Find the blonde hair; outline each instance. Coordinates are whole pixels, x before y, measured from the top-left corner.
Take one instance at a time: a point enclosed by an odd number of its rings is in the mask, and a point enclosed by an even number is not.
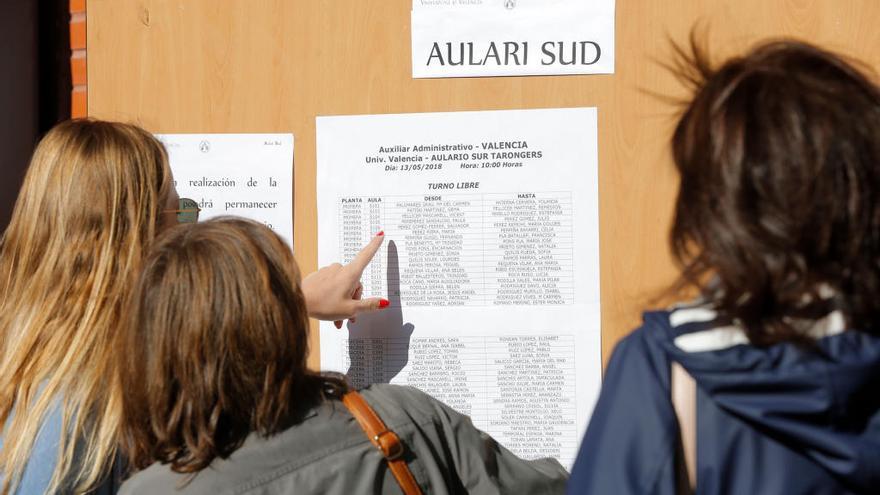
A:
[[[161,211],[172,186],[165,148],[149,133],[133,125],[79,119],[58,125],[45,136],[35,150],[9,225],[0,243],[0,425],[4,425],[0,454],[1,494],[14,491],[28,462],[38,431],[50,411],[60,406],[62,422],[58,459],[49,490],[88,491],[107,475],[117,452],[116,434],[121,420],[121,401],[113,352],[126,288],[137,274],[146,245],[153,239]]]

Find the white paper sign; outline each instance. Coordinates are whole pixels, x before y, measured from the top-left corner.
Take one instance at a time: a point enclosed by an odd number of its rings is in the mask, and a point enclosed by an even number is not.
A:
[[[519,0],[512,9],[504,7],[512,0],[414,0],[411,22],[412,28],[412,69],[414,78],[582,74],[609,74],[614,72],[615,44],[614,38],[615,0]]]
[[[595,108],[323,117],[317,118],[319,265],[349,261],[378,230],[385,230],[385,244],[362,276],[365,296],[388,296],[390,308],[360,317],[345,330],[321,323],[321,368],[344,372],[356,386],[385,382],[415,386],[473,418],[473,422],[523,458],[555,457],[570,467],[600,388],[601,371],[600,342],[597,144],[597,113]]]
[[[413,10],[426,9],[467,9],[490,8],[501,8],[512,9],[517,8],[550,7],[563,6],[572,3],[573,0],[413,0]]]
[[[293,134],[165,134],[156,136],[166,145],[178,195],[195,200],[201,209],[200,220],[225,215],[239,216],[252,219],[269,226],[292,246],[293,234],[293,206],[292,202],[293,172]]]

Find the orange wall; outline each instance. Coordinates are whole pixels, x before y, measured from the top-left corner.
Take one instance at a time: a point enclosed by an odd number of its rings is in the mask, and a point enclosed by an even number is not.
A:
[[[669,40],[684,41],[695,22],[706,25],[710,45],[717,58],[740,52],[759,40],[782,36],[800,37],[880,66],[880,0],[617,0],[616,71],[614,75],[474,78],[415,80],[410,75],[410,0],[89,0],[89,114],[101,118],[136,122],[153,132],[293,132],[295,136],[294,244],[298,262],[306,273],[317,268],[317,249],[315,115],[323,115],[590,106],[599,107],[599,185],[603,354],[607,359],[614,344],[640,322],[640,313],[677,273],[665,242],[678,183],[669,156],[668,144],[678,108],[667,97],[685,97],[682,85],[660,64],[671,57]]]

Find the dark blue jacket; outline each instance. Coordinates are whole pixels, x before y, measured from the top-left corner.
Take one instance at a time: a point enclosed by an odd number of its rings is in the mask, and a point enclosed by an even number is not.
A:
[[[645,313],[643,326],[621,341],[611,357],[599,399],[572,472],[569,494],[640,494],[675,495],[676,449],[679,443],[678,425],[669,397],[671,361],[677,361],[696,379],[697,393],[697,495],[818,494],[880,494],[880,338],[856,331],[844,331],[839,316],[824,329],[816,350],[809,351],[787,343],[760,349],[749,344],[740,328],[720,326],[710,310],[691,308],[674,312]]]

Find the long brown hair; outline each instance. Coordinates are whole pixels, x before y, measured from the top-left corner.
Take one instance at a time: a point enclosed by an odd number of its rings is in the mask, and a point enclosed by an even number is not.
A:
[[[172,187],[165,149],[152,135],[133,125],[79,119],[58,125],[41,140],[34,153],[8,227],[0,244],[0,425],[5,424],[0,460],[3,494],[11,492],[19,482],[40,427],[50,411],[60,406],[62,421],[58,460],[49,491],[65,490],[85,491],[103,478],[116,453],[116,434],[121,412],[118,388],[114,386],[115,362],[110,351],[118,332],[124,291],[139,270],[142,252],[153,238],[159,216]]]
[[[122,442],[132,464],[140,469],[155,461],[167,463],[177,472],[194,472],[206,467],[217,457],[228,457],[252,432],[269,436],[294,423],[302,412],[320,401],[322,384],[327,382],[306,369],[308,317],[300,285],[300,276],[290,248],[266,226],[247,220],[229,218],[176,227],[163,234],[145,262],[145,267],[132,293],[130,316],[121,349],[140,349],[136,355],[122,356],[125,424]]]
[[[683,269],[683,281],[700,287],[705,297],[725,316],[743,325],[751,342],[762,346],[784,341],[810,342],[803,324],[839,309],[853,328],[880,334],[880,203],[880,90],[868,77],[841,56],[799,41],[768,42],[715,68],[694,35],[689,50],[679,49],[678,75],[694,87],[694,94],[676,128],[672,142],[673,157],[681,179],[670,238],[672,248]]]

